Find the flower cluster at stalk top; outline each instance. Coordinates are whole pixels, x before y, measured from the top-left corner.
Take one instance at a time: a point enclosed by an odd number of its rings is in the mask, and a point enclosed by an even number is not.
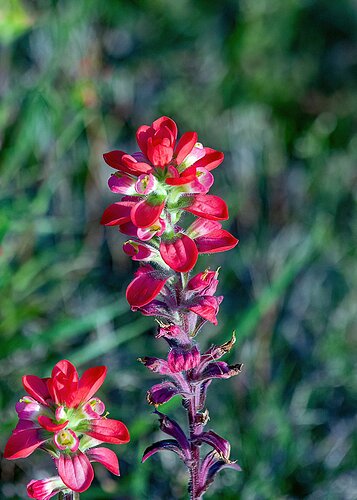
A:
[[[140,151],[130,154],[117,150],[104,154],[104,161],[117,171],[110,177],[108,184],[111,191],[124,196],[121,200],[112,204],[105,210],[101,220],[102,224],[110,226],[119,226],[120,231],[132,238],[124,246],[124,251],[135,260],[154,263],[169,274],[170,270],[184,273],[190,271],[194,266],[200,253],[214,253],[228,250],[234,247],[239,241],[222,227],[220,221],[228,219],[228,211],[226,203],[219,197],[207,194],[214,181],[212,170],[219,166],[224,158],[223,153],[202,145],[198,140],[197,132],[185,132],[177,142],[177,126],[172,119],[164,116],[154,121],[151,126],[144,125],[139,127],[136,136]],[[198,217],[187,229],[183,228],[178,222],[185,211]]]
[[[4,458],[11,459],[25,458],[38,448],[48,452],[54,460],[59,475],[45,480],[31,481],[28,485],[28,494],[32,499],[47,500],[60,491],[83,492],[89,488],[95,476],[91,462],[99,462],[115,475],[119,475],[119,465],[117,456],[111,449],[98,446],[102,443],[121,444],[127,443],[130,439],[127,427],[120,421],[106,418],[105,405],[100,399],[94,396],[103,383],[108,369],[104,366],[90,368],[79,378],[76,368],[68,360],[62,360],[55,365],[50,378],[43,378],[33,375],[23,376],[23,385],[27,393],[16,405],[19,421],[5,447]]]

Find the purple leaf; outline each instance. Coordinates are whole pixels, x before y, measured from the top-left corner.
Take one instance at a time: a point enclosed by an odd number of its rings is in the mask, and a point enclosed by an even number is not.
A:
[[[145,316],[156,316],[170,320],[172,320],[172,312],[168,310],[165,303],[161,301],[154,299],[154,300],[144,306],[143,306],[139,308],[132,308],[132,310],[140,310],[141,313]]]
[[[222,378],[226,379],[236,375],[241,372],[242,364],[233,365],[229,365],[225,362],[218,361],[216,362],[210,362],[201,372],[201,369],[197,369],[193,375],[193,380],[198,381],[203,381],[215,378]]]
[[[222,457],[226,460],[229,460],[230,452],[230,444],[228,441],[212,431],[207,431],[209,432],[204,432],[195,439],[198,443],[205,443],[213,447],[219,454]]]
[[[229,468],[233,469],[237,471],[241,471],[240,466],[234,462],[228,460],[224,460],[220,458],[215,451],[212,451],[207,454],[202,463],[200,473],[200,488],[198,494],[201,495],[207,490],[209,486],[213,481],[217,473],[224,468]]]
[[[164,374],[168,374],[172,372],[168,366],[168,362],[164,360],[159,358],[153,357],[144,357],[142,358],[138,358],[138,362],[139,361],[150,370],[155,373]]]
[[[177,441],[174,439],[168,439],[166,440],[162,440],[154,443],[145,450],[142,459],[142,464],[150,457],[156,453],[162,451],[171,451],[175,453],[185,462],[186,458],[183,452],[178,445]]]
[[[188,440],[184,432],[179,424],[175,420],[171,419],[167,416],[160,412],[156,410],[155,412],[159,417],[160,425],[160,429],[167,434],[175,438],[184,454],[187,459],[191,458],[190,445]]]
[[[200,384],[199,403],[199,408],[197,409],[201,410],[204,408],[206,399],[207,390],[212,381],[212,380],[209,379]]]
[[[205,352],[201,357],[201,362],[206,364],[212,361],[218,360],[219,359],[231,350],[234,345],[236,341],[236,336],[234,331],[231,339],[223,344],[219,345],[218,346],[214,345]]]
[[[179,393],[179,389],[171,382],[166,381],[159,384],[157,384],[152,387],[147,392],[147,400],[149,404],[156,406],[160,405],[167,402],[173,397]]]

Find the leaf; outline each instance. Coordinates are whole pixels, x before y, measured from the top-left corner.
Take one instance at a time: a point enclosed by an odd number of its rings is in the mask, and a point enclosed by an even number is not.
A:
[[[180,448],[176,440],[174,439],[169,439],[165,440],[162,440],[154,443],[145,450],[142,459],[142,464],[150,457],[156,453],[162,451],[171,451],[175,453],[185,462],[185,456],[183,452]]]

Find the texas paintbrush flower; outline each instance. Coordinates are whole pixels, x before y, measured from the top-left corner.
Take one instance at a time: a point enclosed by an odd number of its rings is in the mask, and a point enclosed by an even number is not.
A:
[[[125,425],[120,421],[106,418],[104,403],[94,395],[103,383],[108,369],[104,366],[90,368],[79,378],[76,368],[68,360],[62,360],[55,365],[50,378],[43,378],[33,375],[25,375],[22,380],[27,394],[16,405],[19,421],[5,447],[4,457],[10,460],[27,457],[38,448],[48,452],[55,462],[59,476],[39,481],[31,481],[28,486],[28,493],[31,498],[46,499],[63,490],[82,492],[89,488],[95,476],[91,462],[99,462],[115,475],[119,475],[119,465],[117,456],[113,451],[104,447],[98,447],[100,443],[123,444],[130,441],[129,432]]]
[[[228,211],[226,203],[219,197],[207,194],[214,181],[211,171],[223,161],[224,155],[197,142],[198,138],[196,132],[186,132],[177,143],[177,127],[174,121],[167,117],[161,117],[150,126],[143,126],[138,129],[137,141],[141,151],[130,155],[117,150],[104,154],[104,159],[108,165],[117,170],[108,181],[110,190],[117,194],[124,195],[121,201],[113,203],[104,211],[101,222],[109,226],[116,225],[123,233],[135,238],[136,244],[141,241],[145,241],[147,246],[138,248],[152,249],[151,259],[164,268],[168,267],[177,272],[188,272],[194,267],[199,253],[210,253],[223,251],[233,248],[238,240],[222,228],[219,222],[228,219]],[[185,231],[178,223],[184,212],[200,217],[199,221]],[[149,260],[148,252],[144,252],[144,259]]]
[[[165,339],[169,346],[168,358],[144,357],[139,360],[150,370],[165,377],[165,381],[154,385],[147,393],[148,403],[157,407],[179,394],[188,415],[188,433],[184,431],[176,421],[155,410],[159,417],[161,430],[170,437],[153,444],[144,452],[143,462],[157,452],[168,450],[177,454],[190,470],[189,488],[191,499],[200,499],[214,479],[218,471],[225,467],[240,470],[239,466],[230,459],[230,443],[211,430],[204,430],[209,418],[205,403],[207,390],[213,380],[230,378],[241,371],[241,364],[231,365],[219,360],[234,344],[235,336],[227,343],[202,350],[196,341],[196,335],[207,321],[217,325],[217,316],[223,297],[215,295],[218,284],[218,271],[206,270],[193,276],[189,274],[196,264],[199,254],[208,254],[230,250],[237,245],[238,240],[222,227],[221,221],[229,219],[227,205],[221,198],[207,193],[214,183],[212,171],[222,163],[224,154],[199,144],[196,132],[186,132],[177,142],[177,126],[173,120],[165,116],[158,119],[150,126],[141,126],[137,132],[137,141],[141,151],[130,155],[120,151],[112,151],[104,155],[105,162],[117,171],[110,177],[108,184],[112,192],[124,196],[104,210],[101,223],[108,226],[118,226],[120,231],[130,237],[123,247],[126,254],[141,264],[125,293],[132,310],[138,310],[144,315],[156,317],[159,327],[156,337]],[[212,448],[203,459],[199,456],[202,443]],[[193,216],[194,220],[186,224],[186,218]]]

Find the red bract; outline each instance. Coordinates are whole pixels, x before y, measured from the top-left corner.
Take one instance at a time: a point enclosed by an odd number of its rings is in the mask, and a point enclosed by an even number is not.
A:
[[[142,266],[142,267],[137,271],[135,279],[127,286],[126,297],[129,303],[133,307],[140,307],[144,306],[153,300],[161,291],[169,277],[163,277],[150,265]]]
[[[169,267],[175,271],[184,273],[190,271],[196,263],[198,256],[198,250],[193,240],[184,234],[178,234],[172,241],[162,241],[160,245],[160,253],[163,260]]]
[[[130,201],[124,201],[115,203],[109,206],[104,212],[101,220],[101,224],[109,226],[117,225],[121,226],[127,223],[131,220],[135,227],[140,228],[148,228],[158,221],[164,207],[164,203],[159,200],[151,203],[144,199],[136,202]]]
[[[103,414],[105,410],[104,403],[94,395],[104,382],[107,370],[105,366],[89,368],[80,378],[76,369],[68,360],[62,360],[55,365],[50,378],[40,378],[34,375],[23,376],[23,385],[29,396],[25,396],[16,407],[19,417],[19,421],[5,447],[4,457],[8,459],[26,458],[38,447],[50,453],[55,460],[61,480],[67,488],[73,491],[82,492],[89,488],[94,476],[90,461],[100,461],[112,471],[120,470],[115,465],[114,453],[102,451],[97,456],[89,451],[101,442],[116,444],[126,443],[130,440],[128,430],[122,422],[106,418]],[[41,491],[58,483],[48,480],[43,482],[33,482],[29,484],[30,492]],[[112,465],[108,466],[105,455],[111,457]],[[50,498],[43,495],[34,498]]]
[[[142,174],[151,172],[152,168],[151,166],[144,162],[138,162],[134,157],[129,155],[122,151],[116,150],[104,154],[103,157],[106,163],[110,166],[122,172],[137,176]]]
[[[213,220],[224,220],[228,219],[228,209],[226,203],[220,198],[216,196],[212,195],[198,194],[191,197],[187,197],[187,205],[183,207],[186,211],[190,212],[195,215],[206,219]]]
[[[177,135],[177,127],[174,121],[167,117],[164,116],[154,121],[151,126],[144,125],[139,128],[136,135],[138,144],[141,150],[154,166],[162,167],[169,163],[172,159]]]

